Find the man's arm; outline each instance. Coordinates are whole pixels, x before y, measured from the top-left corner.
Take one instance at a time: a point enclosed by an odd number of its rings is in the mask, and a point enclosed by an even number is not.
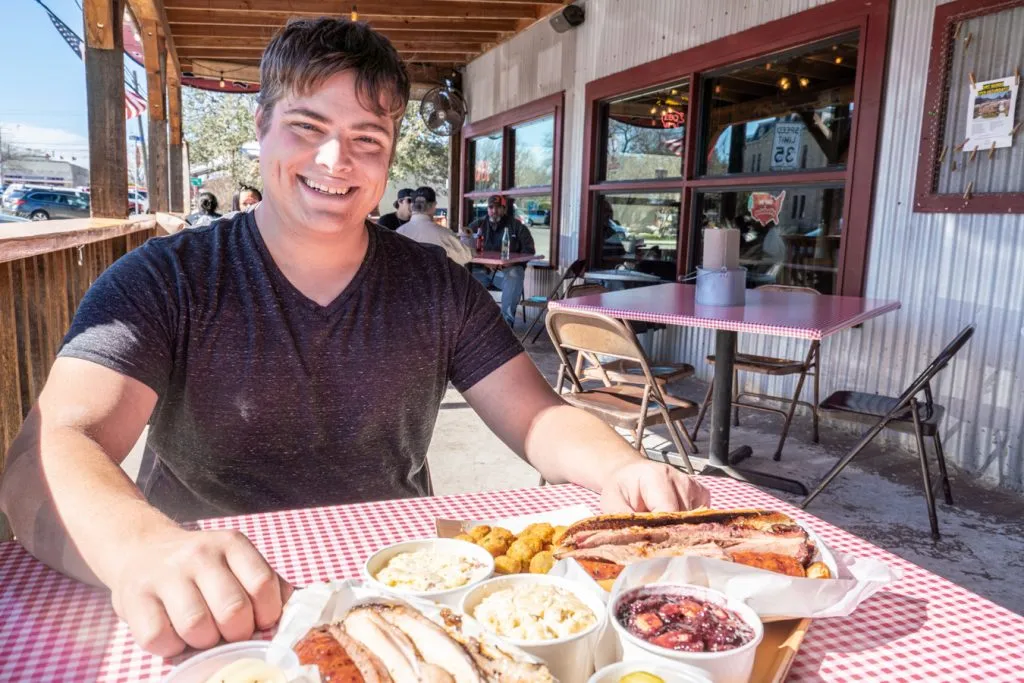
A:
[[[536,254],[535,243],[532,234],[529,229],[521,221],[515,220],[519,227],[518,233],[522,249],[521,253],[528,254]]]
[[[245,537],[235,532],[187,532],[149,504],[119,466],[141,433],[157,400],[155,392],[142,383],[94,363],[73,358],[58,358],[39,398],[8,453],[8,465],[0,485],[0,508],[9,518],[16,537],[39,560],[80,580],[110,587],[115,610],[127,622],[140,646],[164,656],[179,653],[185,646],[210,647],[223,637],[232,640],[249,638],[255,627],[266,628],[279,618],[285,587]]]
[[[668,466],[643,458],[607,424],[597,418],[567,404],[553,391],[524,351],[463,392],[467,401],[496,435],[513,450],[540,471],[545,480],[554,483],[571,482],[601,493],[603,507],[608,511],[632,510],[651,511],[689,509],[710,503],[708,493],[696,480]]]

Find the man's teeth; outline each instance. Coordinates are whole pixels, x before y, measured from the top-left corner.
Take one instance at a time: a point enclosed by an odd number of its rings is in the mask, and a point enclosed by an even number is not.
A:
[[[333,195],[346,195],[350,189],[349,187],[333,188],[316,183],[306,178],[303,178],[304,183],[309,187],[321,193]]]

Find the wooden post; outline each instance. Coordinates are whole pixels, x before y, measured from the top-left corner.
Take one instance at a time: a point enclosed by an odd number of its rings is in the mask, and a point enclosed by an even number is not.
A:
[[[167,212],[169,208],[168,179],[169,174],[166,93],[167,54],[159,23],[155,21],[142,21],[142,38],[147,82],[149,154],[147,172],[147,183],[150,212]]]
[[[85,0],[83,8],[85,35],[85,58],[89,139],[91,212],[93,216],[120,218],[127,217],[128,204],[127,200],[128,180],[124,90],[122,22],[123,0]]]
[[[176,75],[170,75],[168,82],[168,112],[170,136],[169,145],[170,189],[170,202],[169,211],[181,213],[186,212],[183,167],[182,126],[181,97],[181,86]]]
[[[449,180],[448,193],[449,197],[448,220],[448,226],[459,234],[461,226],[460,222],[462,206],[462,174],[461,162],[462,156],[462,138],[460,133],[456,133],[449,138]]]

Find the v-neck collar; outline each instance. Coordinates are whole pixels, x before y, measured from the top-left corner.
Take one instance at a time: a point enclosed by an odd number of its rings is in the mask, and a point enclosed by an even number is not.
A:
[[[287,278],[273,258],[258,228],[254,212],[250,211],[246,213],[245,224],[275,288],[281,296],[290,298],[303,308],[323,316],[331,316],[345,305],[348,300],[355,294],[367,276],[378,247],[378,237],[373,225],[367,222],[363,224],[368,234],[368,244],[366,252],[358,270],[346,287],[328,305],[322,305],[305,295]]]

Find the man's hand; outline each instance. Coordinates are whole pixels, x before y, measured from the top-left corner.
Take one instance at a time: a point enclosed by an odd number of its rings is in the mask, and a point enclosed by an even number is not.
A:
[[[614,470],[602,487],[601,496],[601,506],[604,513],[639,512],[666,512],[688,510],[710,505],[710,493],[693,477],[682,473],[670,466],[647,460],[635,460]]]
[[[268,628],[279,620],[284,605],[293,590],[269,565],[244,535],[236,531],[195,531],[175,530],[158,538],[136,546],[127,553],[112,587],[112,600],[115,611],[128,625],[137,643],[146,650],[165,657],[180,653],[187,646],[202,649],[214,646],[221,640],[238,641],[249,639],[254,631]]]

